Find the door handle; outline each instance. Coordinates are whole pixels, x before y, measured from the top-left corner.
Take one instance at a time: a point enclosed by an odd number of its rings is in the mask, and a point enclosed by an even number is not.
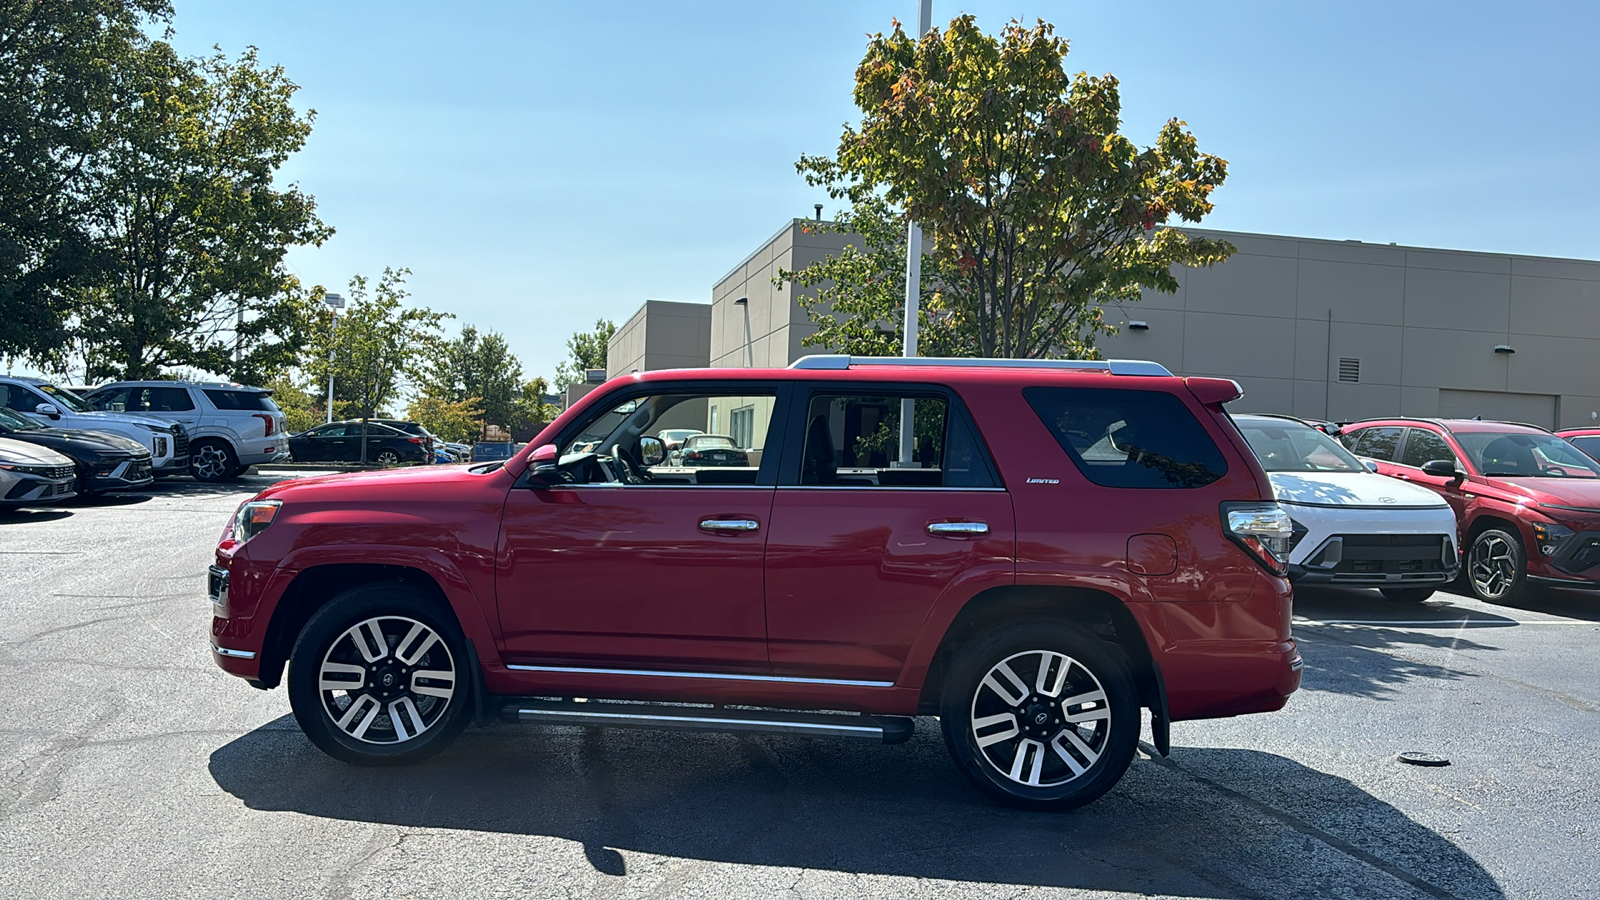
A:
[[[938,522],[927,525],[927,533],[934,536],[968,537],[988,535],[990,531],[989,526],[983,522]]]
[[[700,530],[707,532],[738,532],[745,533],[758,531],[760,526],[756,520],[750,519],[706,519],[699,523]]]

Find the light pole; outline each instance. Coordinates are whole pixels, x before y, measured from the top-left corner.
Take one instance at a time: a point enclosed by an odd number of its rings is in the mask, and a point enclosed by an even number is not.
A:
[[[751,333],[750,316],[748,301],[748,297],[742,297],[735,300],[734,304],[740,306],[743,311],[746,355],[746,367],[753,367],[753,349]]]
[[[903,327],[903,357],[918,357],[918,337],[920,293],[920,257],[922,238],[919,225],[914,221],[909,221],[907,229],[905,308]],[[914,400],[903,398],[901,406],[899,461],[900,467],[911,467],[914,450]],[[918,35],[919,42],[931,28],[931,0],[920,0]]]
[[[333,293],[327,293],[324,299],[332,314],[330,326],[330,336],[328,364],[327,424],[332,422],[334,350],[338,311],[345,307],[345,301],[341,294]]]

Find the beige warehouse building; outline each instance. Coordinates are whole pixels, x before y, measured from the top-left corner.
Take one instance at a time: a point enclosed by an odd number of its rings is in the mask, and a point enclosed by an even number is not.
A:
[[[1600,262],[1204,230],[1194,232],[1232,242],[1239,252],[1212,269],[1179,269],[1177,294],[1146,293],[1142,302],[1109,308],[1107,317],[1122,330],[1097,344],[1105,356],[1156,360],[1178,374],[1235,377],[1247,390],[1237,409],[1341,420],[1395,415],[1499,418],[1558,428],[1600,421]],[[782,366],[823,348],[803,347],[802,340],[814,332],[790,285],[774,282],[779,269],[796,270],[839,250],[847,236],[815,232],[813,221],[795,218],[712,286],[706,351],[690,351],[679,327],[655,329],[649,303],[612,338],[608,374],[662,367],[651,360],[706,359],[711,366]]]

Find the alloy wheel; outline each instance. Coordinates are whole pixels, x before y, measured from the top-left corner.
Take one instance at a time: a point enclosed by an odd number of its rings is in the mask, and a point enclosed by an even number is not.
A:
[[[1506,539],[1494,533],[1482,535],[1474,544],[1469,559],[1469,574],[1475,587],[1482,596],[1489,598],[1499,598],[1510,591],[1517,577],[1516,549]]]
[[[442,721],[456,692],[457,668],[445,641],[431,626],[404,616],[376,616],[359,622],[342,633],[331,644],[319,667],[318,689],[324,711],[337,730],[354,739],[372,744],[400,744],[418,737]]]
[[[191,473],[198,479],[206,481],[218,481],[230,476],[234,465],[228,457],[227,451],[214,443],[203,443],[193,449],[190,456]]]
[[[376,463],[387,466],[398,465],[400,461],[400,457],[395,451],[386,449],[379,452],[375,458]]]
[[[1072,657],[1050,650],[1030,650],[1012,655],[991,667],[973,694],[970,723],[972,737],[984,758],[1002,777],[1029,788],[1054,788],[1082,776],[1099,761],[1107,749],[1111,723],[1110,704],[1105,689],[1094,673]]]

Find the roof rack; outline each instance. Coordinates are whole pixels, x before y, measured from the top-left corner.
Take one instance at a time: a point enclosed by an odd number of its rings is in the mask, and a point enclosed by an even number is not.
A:
[[[1356,425],[1379,421],[1411,421],[1424,422],[1436,425],[1450,433],[1455,433],[1450,426],[1450,421],[1469,422],[1475,421],[1487,424],[1504,424],[1531,428],[1549,433],[1553,433],[1550,429],[1536,424],[1494,419],[1455,417],[1449,419],[1440,417],[1390,416],[1384,416],[1358,420],[1347,423],[1339,423],[1343,425]]]
[[[805,356],[791,364],[788,368],[804,370],[844,370],[859,366],[992,368],[1014,368],[1092,371],[1107,371],[1113,375],[1146,376],[1171,376],[1171,372],[1159,363],[1140,360],[1081,360],[913,357],[868,357],[845,354],[823,354]]]

